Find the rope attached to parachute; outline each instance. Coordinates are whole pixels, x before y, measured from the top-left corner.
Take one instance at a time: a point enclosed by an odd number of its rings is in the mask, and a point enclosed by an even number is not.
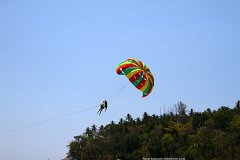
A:
[[[86,111],[99,107],[99,105],[98,105],[96,106],[95,106],[87,108],[73,112],[57,116],[47,119],[32,123],[28,124],[15,128],[0,132],[0,135],[6,134],[12,132],[26,128],[42,124],[52,121],[63,118],[70,116]]]
[[[0,132],[0,135],[2,135],[6,134],[20,130],[31,127],[39,125],[50,122],[51,121],[57,120],[60,119],[71,116],[78,114],[82,112],[83,112],[94,109],[99,107],[99,105],[95,105],[97,106],[94,106],[83,109],[73,112],[64,114],[57,116],[47,119],[32,123],[23,125],[19,127],[14,128]],[[134,99],[131,99],[126,101],[122,101],[120,102],[115,104],[111,104],[111,106],[113,106],[129,102],[133,100]]]

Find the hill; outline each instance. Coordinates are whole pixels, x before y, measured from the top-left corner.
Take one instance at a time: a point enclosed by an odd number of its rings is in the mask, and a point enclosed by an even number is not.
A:
[[[176,105],[176,113],[171,112],[167,114],[160,115],[149,115],[145,112],[142,118],[133,119],[129,113],[124,120],[122,117],[117,123],[113,122],[105,126],[98,127],[94,125],[88,127],[84,133],[78,136],[75,136],[73,141],[69,143],[68,148],[69,146],[68,156],[64,159],[68,160],[79,159],[99,159],[110,160],[115,159],[132,160],[156,158],[173,158],[198,160],[211,159],[217,160],[220,159],[240,159],[240,101],[237,101],[236,105],[232,108],[223,106],[216,110],[211,111],[209,108],[202,112],[194,112],[192,108],[187,114],[187,107],[184,103],[180,102]]]

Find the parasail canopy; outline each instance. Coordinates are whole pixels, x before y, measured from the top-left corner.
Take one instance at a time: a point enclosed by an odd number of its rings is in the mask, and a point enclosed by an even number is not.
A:
[[[154,84],[154,77],[149,68],[144,63],[133,58],[130,58],[125,61],[121,63],[120,63],[116,69],[117,74],[120,75],[125,75],[133,85],[143,93],[142,97],[144,97],[148,96],[151,92],[153,88]]]

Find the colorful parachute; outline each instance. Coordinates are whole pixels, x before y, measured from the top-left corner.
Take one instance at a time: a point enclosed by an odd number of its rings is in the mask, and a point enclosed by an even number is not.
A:
[[[144,63],[133,58],[130,58],[125,61],[119,64],[119,65],[116,69],[117,74],[120,75],[126,75],[126,76],[129,80],[135,87],[143,92],[142,98],[148,96],[151,92],[153,88],[154,84],[154,77],[152,73],[151,73],[149,69]]]

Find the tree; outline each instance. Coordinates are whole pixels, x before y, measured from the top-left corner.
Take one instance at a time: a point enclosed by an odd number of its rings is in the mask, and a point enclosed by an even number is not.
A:
[[[95,138],[97,133],[97,129],[96,125],[92,125],[91,130],[93,138]]]
[[[148,116],[147,112],[144,112],[143,117],[142,119],[143,123],[147,123],[149,118],[149,114]]]
[[[179,115],[186,115],[186,110],[187,106],[181,101],[179,102],[178,102],[177,106],[177,110]]]
[[[132,122],[133,120],[132,116],[129,114],[127,114],[126,119],[128,122]]]
[[[225,107],[224,106],[220,108],[219,107],[218,112],[215,113],[213,117],[215,121],[217,127],[222,130],[226,130],[229,125],[230,122],[232,118],[232,113],[230,109],[231,108]]]
[[[238,100],[235,107],[234,108],[234,109],[236,113],[236,114],[240,114],[240,100]]]

